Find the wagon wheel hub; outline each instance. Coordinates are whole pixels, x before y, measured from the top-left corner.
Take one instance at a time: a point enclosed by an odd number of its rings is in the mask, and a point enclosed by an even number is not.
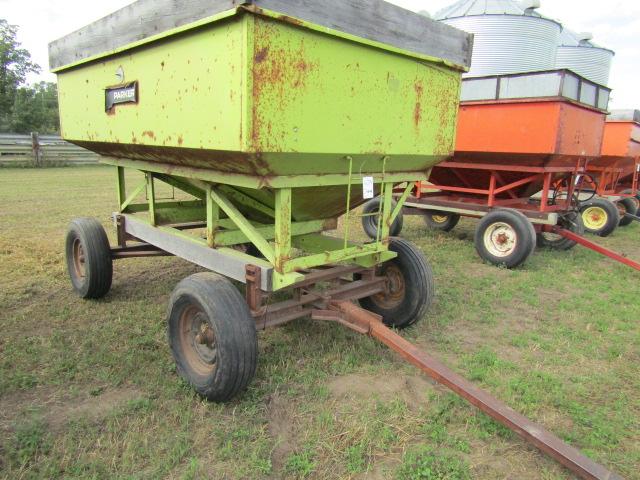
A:
[[[406,286],[403,273],[397,265],[390,263],[385,268],[383,273],[385,281],[384,286],[385,286],[384,291],[374,296],[375,302],[383,308],[388,309],[394,308],[401,304],[406,294]]]
[[[484,236],[484,244],[489,253],[497,257],[507,257],[516,249],[517,243],[517,234],[511,225],[503,222],[498,222],[489,226],[486,230]]]
[[[215,333],[211,326],[206,314],[194,305],[190,305],[182,314],[180,320],[180,341],[187,360],[193,369],[203,375],[209,374],[216,366],[218,353]]]
[[[86,269],[85,265],[86,259],[84,249],[82,244],[79,238],[76,238],[73,244],[73,264],[76,276],[80,278],[84,278],[86,273]]]
[[[583,214],[583,221],[586,227],[591,230],[600,230],[606,225],[607,221],[607,213],[601,208],[596,206],[594,207],[590,207],[585,210]]]

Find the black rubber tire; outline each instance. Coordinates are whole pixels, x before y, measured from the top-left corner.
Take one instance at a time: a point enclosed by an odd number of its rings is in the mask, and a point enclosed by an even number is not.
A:
[[[385,325],[401,329],[409,327],[423,318],[432,304],[435,293],[435,284],[432,269],[420,250],[410,242],[399,238],[392,238],[388,250],[398,253],[397,257],[379,266],[376,274],[382,276],[389,276],[388,287],[401,282],[400,292],[387,292],[361,299],[359,302],[362,307],[381,316]],[[398,298],[389,298],[393,294]]]
[[[458,224],[460,220],[460,215],[455,214],[446,212],[432,211],[426,211],[424,216],[424,220],[426,224],[429,228],[439,230],[445,232],[449,232],[455,228]],[[442,221],[438,221],[433,217],[446,217],[446,220]]]
[[[618,203],[623,209],[624,207],[625,212],[635,216],[638,214],[638,207],[634,199],[630,198],[624,198],[620,200],[619,199]],[[627,226],[634,222],[634,220],[625,216],[621,216],[619,224],[622,227]]]
[[[510,269],[515,268],[524,264],[534,251],[536,246],[536,235],[534,227],[527,217],[518,211],[509,209],[499,209],[491,212],[481,219],[476,229],[474,241],[476,249],[480,257],[485,261],[497,266],[503,266]],[[506,224],[512,231],[515,235],[515,246],[509,255],[501,256],[491,253],[485,243],[485,233],[493,226],[499,223]]]
[[[231,400],[248,386],[255,375],[258,353],[256,326],[245,300],[229,280],[215,273],[198,273],[184,279],[175,288],[170,298],[167,319],[167,336],[179,375],[192,386],[202,396],[214,402],[225,402]],[[212,362],[207,363],[198,352],[196,342],[194,326],[187,323],[190,316],[193,322],[201,322],[198,331],[202,332],[202,326],[213,332],[215,343],[215,351],[207,346],[209,352],[214,351]],[[195,309],[195,317],[190,313]]]
[[[640,191],[638,191],[635,196],[636,199],[638,203],[638,210],[640,210]],[[631,189],[627,189],[620,193],[627,194],[633,194],[633,190]]]
[[[559,235],[540,233],[537,236],[537,245],[541,248],[550,248],[555,250],[564,251],[570,250],[576,246],[576,242],[563,237]],[[559,221],[559,226],[568,230],[578,235],[583,236],[585,231],[581,215],[577,212],[571,212],[562,216]]]
[[[378,215],[362,216],[362,225],[365,232],[371,239],[376,239],[378,231]],[[363,208],[363,214],[366,215],[379,212],[381,199],[377,197],[366,203]],[[400,235],[403,227],[403,216],[401,211],[391,226],[389,234],[392,237]],[[395,201],[394,203],[391,205],[395,205]]]
[[[619,225],[620,219],[619,211],[615,204],[607,199],[599,198],[595,198],[587,202],[581,204],[580,208],[580,212],[583,217],[583,223],[586,232],[602,237],[607,237],[613,233]],[[606,221],[600,229],[589,228],[588,222],[584,221],[584,215],[592,207],[596,207],[601,209],[606,215]]]
[[[76,218],[69,225],[65,242],[66,264],[71,283],[76,293],[83,299],[100,299],[108,293],[112,285],[113,265],[110,247],[107,235],[101,223],[93,218]]]

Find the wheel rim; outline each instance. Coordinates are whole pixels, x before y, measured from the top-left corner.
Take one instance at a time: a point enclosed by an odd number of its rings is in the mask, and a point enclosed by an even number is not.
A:
[[[449,217],[445,215],[432,215],[432,221],[433,219],[434,223],[441,224],[446,223]]]
[[[193,305],[189,305],[181,314],[179,322],[179,332],[181,349],[189,366],[200,375],[209,375],[215,370],[217,361],[217,345],[215,335],[206,315],[199,306]]]
[[[484,245],[488,252],[493,256],[502,258],[510,255],[514,252],[518,245],[517,234],[513,227],[506,223],[502,222],[498,222],[493,224],[492,224],[485,230],[484,237]]]
[[[584,224],[587,229],[594,231],[600,230],[606,226],[608,219],[607,212],[603,208],[595,206],[591,206],[584,210],[582,214]]]
[[[393,263],[386,266],[384,273],[385,281],[385,290],[382,292],[373,296],[372,298],[378,306],[386,310],[392,309],[398,307],[404,300],[406,292],[406,285],[404,277],[399,267]]]
[[[73,243],[73,264],[75,276],[78,278],[84,278],[86,274],[86,268],[85,263],[86,259],[85,255],[84,248],[80,239],[76,238]]]
[[[624,218],[627,212],[627,209],[624,203],[620,202],[616,203],[616,205],[619,212],[621,218]]]

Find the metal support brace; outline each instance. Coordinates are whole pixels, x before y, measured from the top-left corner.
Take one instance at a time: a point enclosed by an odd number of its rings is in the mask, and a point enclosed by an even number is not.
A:
[[[284,273],[284,264],[291,258],[291,244],[292,222],[291,214],[292,200],[292,190],[289,188],[283,188],[275,191],[275,261],[275,266],[276,272]]]
[[[156,225],[156,213],[155,196],[155,192],[154,179],[153,174],[147,172],[146,177],[147,189],[147,193],[149,208],[149,218],[151,225]]]
[[[225,195],[216,188],[212,188],[210,195],[213,200],[226,214],[234,223],[247,237],[270,263],[275,265],[275,253],[268,241],[263,238],[257,230]]]
[[[394,222],[400,213],[407,199],[416,185],[412,182],[408,182],[406,187],[401,196],[397,198],[396,202],[397,202],[395,207],[390,217],[390,225]]]
[[[125,171],[124,167],[116,166],[117,176],[117,181],[118,201],[118,205],[121,206],[125,203],[126,199],[126,190]]]
[[[206,202],[207,224],[206,230],[207,240],[207,245],[213,248],[215,244],[215,234],[219,225],[220,217],[220,206],[213,200],[212,193],[212,187],[208,186],[206,193]]]

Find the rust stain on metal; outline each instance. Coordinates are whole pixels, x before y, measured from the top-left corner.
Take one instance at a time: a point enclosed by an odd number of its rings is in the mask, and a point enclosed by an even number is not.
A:
[[[144,131],[142,134],[143,137],[147,137],[153,140],[157,139],[156,138],[155,134],[153,131],[147,130],[149,131]]]
[[[282,149],[281,144],[286,139],[277,137],[291,134],[282,132],[274,133],[274,119],[265,117],[262,112],[268,104],[276,104],[281,111],[289,109],[296,101],[296,92],[304,89],[310,76],[318,66],[306,60],[308,56],[305,48],[304,39],[299,42],[293,41],[282,42],[280,27],[274,22],[260,22],[256,29],[254,62],[252,66],[253,80],[253,100],[250,137],[252,147],[255,151],[278,152]]]
[[[415,105],[413,119],[414,117],[414,124],[416,128],[419,128],[422,118],[422,103],[424,91],[424,86],[421,80],[414,84],[414,88],[416,96],[416,101]]]

